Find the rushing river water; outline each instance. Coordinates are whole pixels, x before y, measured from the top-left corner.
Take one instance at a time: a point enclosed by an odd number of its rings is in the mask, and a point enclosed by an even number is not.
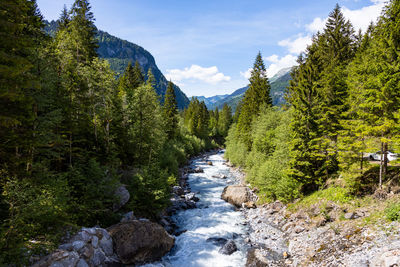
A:
[[[208,156],[207,160],[214,164],[209,166],[204,159],[198,159],[193,161],[191,167],[194,168],[199,167],[204,169],[204,173],[197,173],[189,174],[189,182],[191,189],[200,199],[196,209],[184,210],[178,212],[172,217],[181,230],[187,230],[176,238],[175,247],[163,258],[162,263],[147,265],[148,266],[185,267],[198,266],[205,267],[244,266],[246,261],[247,248],[243,239],[246,234],[245,220],[240,211],[235,211],[235,207],[221,199],[221,194],[225,186],[234,183],[235,179],[234,174],[230,172],[230,168],[224,165],[223,152]],[[239,250],[230,255],[225,255],[218,252],[221,246],[208,241],[207,238],[216,238],[234,239],[238,249]],[[215,176],[225,175],[228,179],[215,178]]]

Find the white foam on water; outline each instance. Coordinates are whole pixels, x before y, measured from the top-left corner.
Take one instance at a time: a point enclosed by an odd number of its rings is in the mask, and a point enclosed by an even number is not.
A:
[[[246,261],[247,248],[243,239],[246,234],[246,228],[242,225],[244,218],[240,212],[235,210],[233,206],[221,199],[221,194],[225,186],[230,183],[234,178],[230,171],[229,167],[223,165],[224,160],[222,152],[208,157],[208,161],[212,161],[213,165],[208,165],[203,159],[196,160],[192,163],[192,167],[199,167],[204,169],[204,173],[199,173],[189,174],[189,183],[192,191],[201,199],[197,204],[198,208],[194,209],[178,211],[173,217],[180,230],[187,230],[176,238],[174,248],[158,263],[144,265],[148,267],[164,266],[169,267],[226,267],[230,266],[235,267],[244,266]],[[213,237],[229,239],[234,239],[239,250],[230,255],[225,255],[218,252],[221,247],[205,240]],[[228,179],[215,178],[211,176],[226,175]]]

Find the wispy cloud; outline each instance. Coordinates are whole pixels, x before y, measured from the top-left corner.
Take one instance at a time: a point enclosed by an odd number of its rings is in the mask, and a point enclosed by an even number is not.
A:
[[[285,39],[278,42],[278,45],[284,47],[286,47],[290,53],[297,54],[298,54],[305,50],[308,44],[309,45],[311,42],[311,36],[309,35],[298,34],[296,37],[292,38]]]
[[[297,64],[296,59],[297,61],[297,56],[292,55],[288,54],[283,57],[279,57],[279,56],[275,54],[273,55],[265,58],[266,61],[271,63],[267,69],[267,74],[269,78],[273,77],[278,71],[284,68],[292,67],[293,66]]]
[[[211,84],[217,84],[223,82],[227,82],[231,80],[231,76],[227,76],[220,72],[216,66],[208,67],[202,67],[198,65],[192,65],[189,67],[187,67],[182,70],[180,69],[168,69],[166,75],[167,79],[170,79],[175,82],[179,83],[185,80],[196,80]]]

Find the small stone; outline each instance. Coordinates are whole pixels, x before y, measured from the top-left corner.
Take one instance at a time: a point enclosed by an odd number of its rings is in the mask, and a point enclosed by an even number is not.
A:
[[[237,247],[234,241],[233,240],[229,240],[219,251],[221,254],[230,255],[236,251],[237,251]]]
[[[208,160],[207,165],[212,166],[213,164],[210,160],[209,162]]]
[[[100,241],[100,247],[104,252],[106,256],[109,256],[113,254],[113,246],[112,239],[110,238],[106,238],[104,235],[103,237]]]
[[[71,243],[67,243],[65,244],[61,244],[58,248],[61,250],[71,251],[73,248],[72,244]]]
[[[349,213],[345,213],[344,218],[348,220],[356,218],[355,217],[355,213],[353,212],[347,212]]]
[[[85,243],[86,242],[80,241],[76,241],[72,243],[72,246],[75,251],[79,251],[80,249],[84,247]]]
[[[184,194],[184,189],[183,191],[182,187],[178,186],[174,186],[172,189],[174,194],[178,195],[179,196]]]
[[[288,252],[284,251],[283,254],[283,258],[286,259],[290,256],[289,255]]]
[[[89,267],[89,266],[85,260],[84,259],[80,259],[77,264],[76,267]]]
[[[294,232],[298,234],[304,231],[305,229],[305,228],[301,226],[297,226],[294,228]]]
[[[94,248],[97,248],[98,246],[99,241],[97,236],[93,236],[92,241],[91,241]]]
[[[95,266],[99,266],[105,261],[106,257],[104,253],[99,249],[96,249],[94,252],[94,254],[91,260],[89,261]]]

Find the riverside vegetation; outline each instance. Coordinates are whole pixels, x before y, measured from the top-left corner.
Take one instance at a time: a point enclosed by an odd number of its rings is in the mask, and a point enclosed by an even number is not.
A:
[[[169,203],[171,187],[177,183],[178,168],[191,156],[210,148],[226,144],[226,157],[235,165],[243,167],[247,174],[247,182],[258,192],[259,204],[279,200],[289,204],[288,211],[321,203],[319,215],[327,217],[323,207],[333,202],[351,209],[362,206],[375,207],[364,223],[376,223],[379,219],[399,220],[400,203],[395,193],[400,192],[397,163],[388,161],[385,151],[399,149],[400,74],[400,0],[389,1],[376,25],[371,24],[365,34],[355,33],[351,23],[344,18],[338,5],[330,14],[324,30],[313,37],[313,42],[298,59],[298,65],[292,69],[292,79],[286,95],[287,105],[273,107],[266,70],[260,52],[256,57],[249,86],[233,117],[229,106],[209,111],[204,103],[195,98],[184,110],[178,110],[176,100],[176,86],[169,82],[163,99],[156,93],[154,75],[149,71],[145,74],[139,62],[130,62],[121,76],[113,72],[107,60],[98,58],[95,20],[87,0],[76,0],[70,10],[63,9],[54,36],[45,35],[43,19],[34,0],[2,0],[0,4],[0,91],[0,214],[1,218],[0,239],[0,264],[26,265],[30,256],[45,254],[57,246],[66,231],[76,230],[81,226],[109,226],[119,221],[123,212],[133,210],[136,214],[154,219]],[[131,198],[122,210],[115,210],[115,192],[122,184],[130,191]],[[366,153],[378,151],[385,155],[379,164],[372,164],[365,158]]]
[[[229,131],[226,144],[226,157],[235,165],[243,167],[247,174],[247,182],[258,191],[261,203],[278,200],[288,203],[297,200],[290,210],[306,208],[316,204],[323,204],[332,201],[352,209],[362,206],[370,206],[372,214],[366,218],[366,223],[376,223],[379,219],[398,220],[400,203],[397,196],[399,183],[398,175],[400,170],[396,161],[388,163],[386,151],[398,149],[399,142],[400,78],[399,74],[400,58],[399,50],[400,46],[400,1],[389,1],[376,24],[371,24],[366,32],[356,34],[350,22],[345,19],[338,4],[330,14],[323,30],[312,37],[312,44],[298,57],[298,65],[292,68],[292,79],[286,95],[287,104],[280,108],[272,107],[269,93],[270,87],[261,55],[257,56],[250,80],[250,85],[235,115],[235,122]],[[379,151],[384,156],[378,164],[369,162],[367,153]]]
[[[170,81],[163,100],[155,92],[155,80],[151,71],[144,73],[138,62],[127,66],[124,73],[117,79],[108,62],[98,57],[96,33],[91,5],[85,0],[76,0],[70,10],[63,9],[53,38],[45,34],[43,20],[35,1],[23,0],[5,0],[0,2],[0,91],[0,214],[1,218],[0,241],[0,264],[25,265],[32,254],[39,255],[47,253],[57,246],[66,231],[75,231],[81,226],[108,226],[119,221],[125,211],[132,210],[139,215],[153,218],[168,205],[171,186],[175,184],[179,166],[185,163],[188,157],[222,143],[229,127],[231,119],[231,111],[227,106],[221,111],[208,111],[203,103],[193,100],[184,112],[177,109],[176,88]],[[122,210],[115,211],[116,196],[115,191],[122,183],[129,190],[131,198]]]

